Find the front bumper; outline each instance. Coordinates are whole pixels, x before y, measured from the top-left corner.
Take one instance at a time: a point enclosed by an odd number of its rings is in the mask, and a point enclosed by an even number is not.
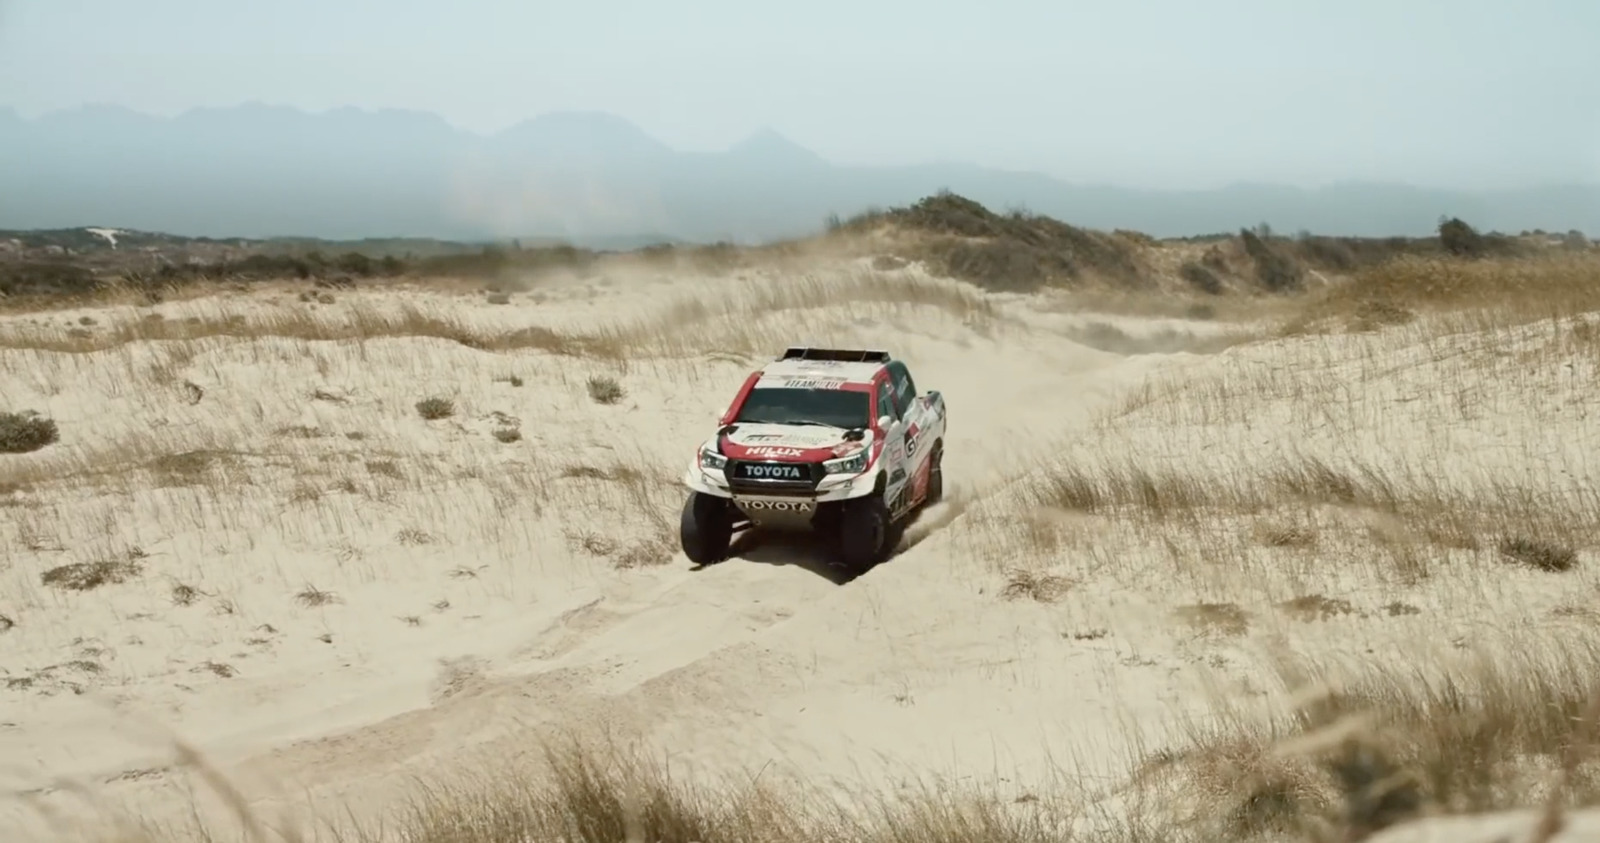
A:
[[[803,500],[823,503],[855,499],[872,493],[875,485],[874,471],[853,475],[835,474],[822,476],[814,482],[786,481],[730,480],[726,471],[701,467],[697,458],[688,468],[683,477],[684,484],[697,492],[727,499],[761,501],[784,501]]]

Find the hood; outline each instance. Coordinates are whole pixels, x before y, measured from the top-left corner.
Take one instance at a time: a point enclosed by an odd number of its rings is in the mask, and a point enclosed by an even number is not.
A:
[[[863,430],[863,438],[856,441],[845,440],[845,430],[811,425],[737,424],[732,432],[718,437],[723,455],[736,459],[754,459],[793,462],[814,462],[847,456],[871,445],[874,436],[870,429]]]

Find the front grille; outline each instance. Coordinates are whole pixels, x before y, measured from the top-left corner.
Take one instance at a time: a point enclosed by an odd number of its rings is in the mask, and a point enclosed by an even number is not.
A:
[[[730,488],[734,493],[753,494],[812,494],[825,475],[825,471],[821,463],[804,463],[761,461],[729,460],[725,469]]]

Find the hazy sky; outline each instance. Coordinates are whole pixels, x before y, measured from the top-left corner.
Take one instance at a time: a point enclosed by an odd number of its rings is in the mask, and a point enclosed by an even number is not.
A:
[[[465,128],[488,132],[551,109],[589,109],[615,112],[679,149],[718,149],[766,125],[838,163],[960,160],[1134,186],[1206,186],[1239,179],[1313,184],[1344,179],[1378,179],[1471,187],[1600,177],[1600,0],[1133,0],[1085,2],[1070,0],[808,0],[782,3],[751,0],[448,0],[425,3],[387,0],[0,0],[0,102],[28,115],[89,103],[114,103],[161,114],[254,100],[320,110],[342,105],[428,109]]]

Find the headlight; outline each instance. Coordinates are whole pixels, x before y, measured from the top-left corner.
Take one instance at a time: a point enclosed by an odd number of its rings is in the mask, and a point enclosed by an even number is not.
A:
[[[719,471],[724,469],[726,465],[726,458],[723,456],[709,449],[702,448],[699,453],[699,464],[701,468],[706,469]]]
[[[868,460],[868,451],[864,449],[851,456],[825,462],[824,466],[827,474],[857,474],[865,471]]]

